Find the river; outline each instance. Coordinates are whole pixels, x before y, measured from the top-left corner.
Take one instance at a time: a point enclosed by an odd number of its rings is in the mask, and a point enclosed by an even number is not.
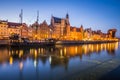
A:
[[[120,44],[117,42],[113,43],[109,43],[95,44],[75,45],[61,45],[38,47],[34,48],[36,47],[29,48],[29,47],[20,48],[4,47],[0,47],[0,80],[97,80],[106,74],[113,70],[119,66],[120,66]]]

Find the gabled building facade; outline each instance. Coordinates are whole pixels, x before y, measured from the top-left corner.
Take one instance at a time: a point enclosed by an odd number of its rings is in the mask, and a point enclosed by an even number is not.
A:
[[[46,21],[42,21],[44,22],[40,24],[38,28],[38,32],[40,39],[46,39],[50,38],[51,34],[50,32],[50,28]]]
[[[50,38],[51,38],[52,33],[51,35],[51,29],[47,23],[46,21],[43,21],[41,24],[37,23],[32,24],[30,27],[32,30],[33,40],[44,40]]]
[[[64,37],[64,36],[69,34],[69,31],[66,31],[67,27],[69,30],[70,25],[69,20],[69,16],[70,15],[66,14],[66,18],[59,18],[52,16],[51,18],[51,22],[50,27],[52,28],[53,32],[53,36],[51,37],[58,39],[60,39]]]

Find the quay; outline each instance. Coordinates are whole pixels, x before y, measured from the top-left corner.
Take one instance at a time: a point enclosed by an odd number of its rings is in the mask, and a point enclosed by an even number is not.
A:
[[[95,41],[77,41],[73,40],[75,41],[71,40],[73,41],[69,40],[56,40],[58,41],[55,40],[53,41],[45,41],[31,42],[12,42],[4,41],[0,41],[0,46],[6,46],[19,47],[34,47],[47,46],[61,45],[78,45],[82,44],[80,45],[85,44],[96,44],[107,43],[118,42],[118,40],[107,40],[103,41],[99,40]]]
[[[75,45],[80,44],[95,44],[108,43],[117,42],[117,40],[107,40],[103,41],[99,40],[95,41],[74,41],[66,40],[68,41],[64,40],[62,41],[58,41],[54,44],[59,45],[72,45],[77,44]]]
[[[16,43],[12,43],[7,46],[16,47],[35,47],[48,46],[54,46],[56,44],[53,42],[30,42],[26,43],[22,42],[18,42]]]

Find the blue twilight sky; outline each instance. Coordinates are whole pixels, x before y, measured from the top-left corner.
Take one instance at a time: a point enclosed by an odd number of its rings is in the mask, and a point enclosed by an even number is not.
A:
[[[120,4],[120,0],[0,0],[0,19],[5,20],[13,21],[16,22],[20,22],[19,16],[21,8],[22,10],[23,8],[23,17],[24,15],[23,22],[24,22],[28,24],[32,24],[35,20],[36,22],[37,10],[39,10],[39,21],[40,23],[44,21],[45,20],[50,24],[51,15],[58,17],[64,18],[67,12],[68,13],[69,13],[70,18],[70,22],[72,26],[74,26],[78,27],[82,24],[84,27],[85,28],[90,28],[90,27],[94,30],[99,30],[99,29],[103,31],[103,32],[107,32],[108,29],[115,28],[118,30],[117,35],[118,36],[120,37]]]

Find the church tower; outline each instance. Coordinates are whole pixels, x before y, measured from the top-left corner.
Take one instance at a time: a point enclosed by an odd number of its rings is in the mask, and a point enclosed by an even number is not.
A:
[[[66,19],[69,19],[69,14],[67,12],[66,17]]]
[[[70,32],[70,27],[69,18],[69,14],[67,12],[66,17],[66,36],[68,36],[69,38]]]
[[[69,20],[69,14],[67,12],[66,17],[66,24],[69,25],[70,25]]]

